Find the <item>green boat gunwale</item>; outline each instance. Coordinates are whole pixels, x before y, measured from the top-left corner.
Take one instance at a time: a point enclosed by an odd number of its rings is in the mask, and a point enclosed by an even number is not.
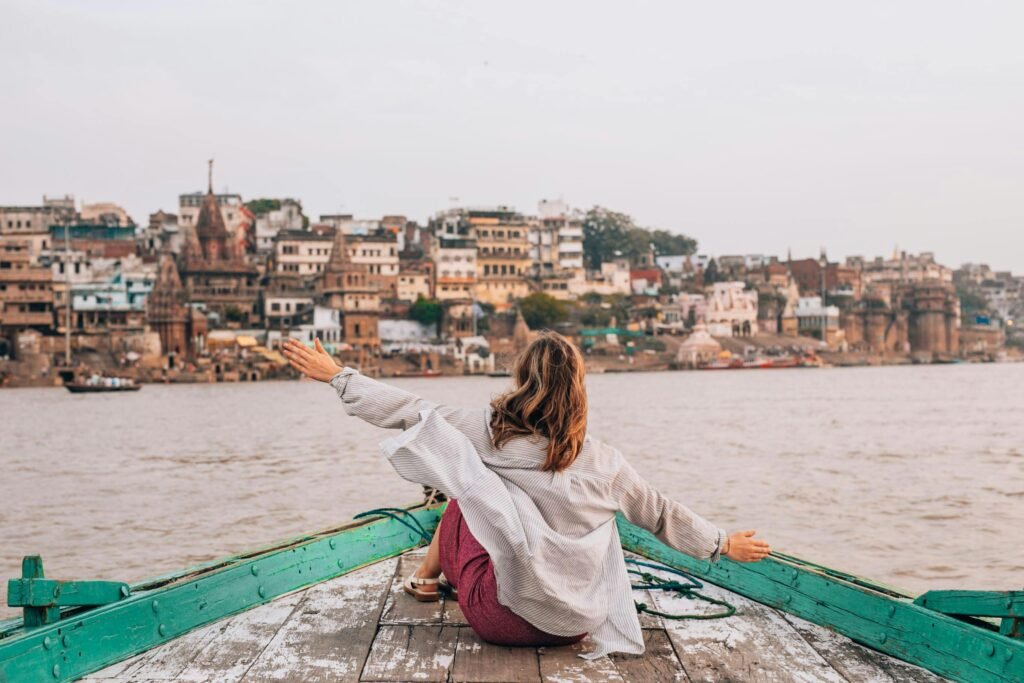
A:
[[[328,530],[296,536],[260,548],[133,584],[129,597],[100,607],[64,609],[58,622],[25,630],[20,619],[0,623],[0,682],[38,680],[41,671],[58,681],[73,680],[177,638],[194,629],[423,545],[421,536],[393,518],[355,520]],[[619,515],[617,522],[623,548],[693,575],[764,604],[827,627],[864,645],[958,681],[1005,683],[1024,680],[1024,640],[1000,634],[998,626],[984,620],[950,616],[924,606],[903,591],[780,553],[753,565],[724,560],[713,565],[672,550]],[[420,504],[404,508],[429,531],[435,530],[445,504]]]

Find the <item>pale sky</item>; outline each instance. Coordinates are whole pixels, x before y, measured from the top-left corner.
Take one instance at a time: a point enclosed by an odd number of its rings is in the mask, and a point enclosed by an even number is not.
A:
[[[971,260],[1024,272],[1024,3],[972,1],[647,3],[641,2],[200,2],[0,0],[0,204],[38,204],[44,193],[120,203],[142,224],[155,209],[177,210],[177,194],[205,188],[206,158],[216,157],[215,185],[249,197],[298,197],[310,215],[343,212],[366,218],[394,212],[420,220],[453,204],[504,204],[533,213],[540,198],[563,198],[575,206],[599,204],[632,214],[640,223],[693,235],[705,253],[768,253],[813,256],[825,245],[831,258],[929,249],[950,266]]]

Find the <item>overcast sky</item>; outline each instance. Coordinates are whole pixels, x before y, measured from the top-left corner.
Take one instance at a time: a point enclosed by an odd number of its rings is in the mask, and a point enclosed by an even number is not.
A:
[[[702,252],[813,255],[824,245],[832,258],[930,249],[950,265],[979,260],[1024,274],[1024,2],[1003,2],[613,2],[184,2],[0,0],[0,204],[38,204],[43,193],[120,203],[141,223],[156,209],[177,211],[177,194],[205,188],[206,158],[216,157],[215,185],[249,197],[298,197],[309,214],[344,212],[365,218],[398,212],[420,220],[454,203],[478,205],[503,203],[533,213],[540,198],[562,198],[581,208],[599,204],[632,214],[642,224],[690,234],[699,240]]]

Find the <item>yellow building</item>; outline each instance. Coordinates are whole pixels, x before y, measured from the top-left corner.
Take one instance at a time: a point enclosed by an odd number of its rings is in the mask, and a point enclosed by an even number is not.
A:
[[[467,210],[466,219],[472,228],[477,247],[477,269],[478,275],[475,291],[475,297],[477,301],[494,305],[497,311],[508,310],[516,300],[529,295],[528,280],[532,263],[529,239],[530,224],[525,217],[505,207],[490,210]]]

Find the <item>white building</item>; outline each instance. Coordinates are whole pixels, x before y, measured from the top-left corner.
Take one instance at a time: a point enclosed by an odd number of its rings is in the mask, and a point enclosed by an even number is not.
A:
[[[707,291],[707,304],[704,318],[710,335],[719,337],[748,336],[757,333],[758,296],[756,290],[746,290],[743,281],[714,283]]]
[[[313,310],[313,323],[300,325],[290,333],[290,337],[311,344],[317,337],[326,345],[341,344],[344,337],[341,315],[342,311],[321,306],[315,306]]]
[[[333,240],[333,236],[302,230],[280,231],[276,236],[272,245],[274,268],[275,273],[292,275],[304,278],[316,276],[323,272],[330,259]]]
[[[463,299],[473,299],[477,277],[477,249],[472,240],[456,240],[439,240],[435,243],[433,256],[436,272],[435,297],[440,300]]]
[[[837,306],[823,306],[821,296],[811,296],[809,297],[799,297],[795,311],[798,325],[798,331],[801,335],[816,336],[820,338],[823,329],[827,330],[827,334],[832,334],[839,329],[840,319],[840,313]]]
[[[299,231],[304,229],[304,223],[301,203],[292,199],[282,199],[279,204],[279,208],[257,215],[255,219],[255,228],[256,250],[261,253],[267,253],[273,250],[275,236],[282,231]]]
[[[628,259],[618,259],[602,263],[600,271],[591,271],[585,280],[574,281],[570,282],[570,290],[575,297],[591,292],[605,296],[617,294],[629,295],[631,291],[631,282],[630,267]]]

